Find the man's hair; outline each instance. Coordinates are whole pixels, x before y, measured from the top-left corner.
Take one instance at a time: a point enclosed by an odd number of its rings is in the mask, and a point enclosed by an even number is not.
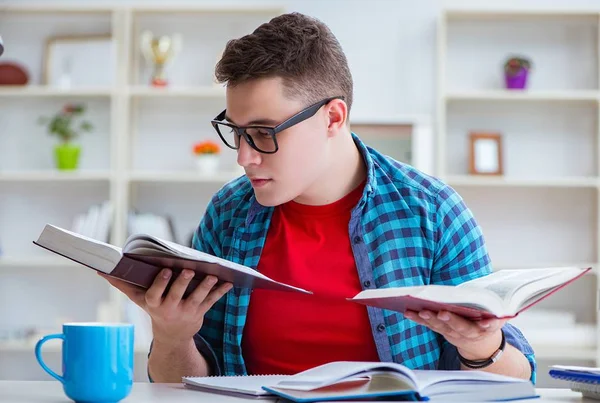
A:
[[[331,96],[344,96],[349,112],[352,104],[353,82],[346,57],[339,42],[329,28],[322,22],[314,18],[295,12],[278,16],[261,25],[252,33],[228,42],[221,58],[216,66],[215,75],[218,82],[233,86],[253,79],[278,77],[282,78],[286,96],[305,100],[309,105]]]

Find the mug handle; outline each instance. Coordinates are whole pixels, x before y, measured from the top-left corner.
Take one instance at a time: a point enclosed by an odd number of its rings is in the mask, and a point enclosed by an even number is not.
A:
[[[41,348],[44,343],[49,340],[54,339],[62,339],[65,343],[65,338],[64,334],[53,334],[42,337],[36,344],[35,349],[35,355],[37,360],[41,366],[46,372],[59,381],[64,384],[65,382],[64,378],[56,373],[45,364],[41,355]]]

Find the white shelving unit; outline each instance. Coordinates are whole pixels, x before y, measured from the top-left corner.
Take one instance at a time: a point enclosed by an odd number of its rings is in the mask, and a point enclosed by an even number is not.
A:
[[[600,129],[599,125],[600,77],[600,14],[596,12],[460,11],[446,10],[440,17],[438,27],[438,72],[436,173],[463,196],[482,228],[495,269],[542,267],[573,265],[595,267],[587,279],[571,285],[533,309],[552,309],[574,313],[578,324],[595,329],[595,346],[583,346],[576,340],[552,338],[552,334],[560,334],[561,323],[548,324],[547,338],[531,341],[540,362],[540,384],[545,387],[554,383],[547,375],[548,365],[559,363],[595,365],[600,361],[598,316],[598,275],[600,219]],[[497,132],[502,134],[504,175],[499,177],[468,175],[469,131]],[[503,82],[503,62],[514,54],[531,57],[533,64],[527,90],[505,90]],[[526,323],[522,330],[528,336]]]
[[[235,163],[236,153],[224,146],[219,173],[207,176],[197,172],[191,151],[192,143],[205,139],[219,140],[209,121],[225,108],[225,90],[212,82],[214,65],[227,40],[244,35],[285,10],[266,7],[93,7],[0,5],[0,24],[6,47],[2,60],[14,60],[25,66],[31,77],[26,87],[0,87],[0,286],[0,305],[9,309],[0,309],[0,379],[49,379],[34,360],[31,340],[7,340],[5,335],[19,329],[35,327],[46,333],[60,331],[59,324],[66,321],[129,320],[131,304],[93,272],[31,244],[47,222],[70,229],[75,216],[108,199],[113,207],[111,243],[122,246],[128,235],[128,215],[131,211],[167,215],[172,219],[177,242],[186,244],[197,226],[212,195],[226,182],[242,174]],[[101,69],[115,68],[115,82],[109,87],[92,86],[63,89],[47,86],[41,81],[43,48],[48,37],[59,35],[91,35],[110,34],[116,46],[116,61],[112,64],[90,66],[90,75]],[[433,171],[433,134],[430,118],[422,116],[363,116],[352,123],[369,143],[386,142],[391,153],[405,153],[414,165],[429,173]],[[59,172],[54,169],[52,150],[55,142],[36,121],[38,116],[55,114],[66,102],[81,102],[88,106],[86,116],[94,125],[94,132],[83,134],[80,140],[82,151],[80,169],[74,172]],[[139,36],[147,28],[159,35],[181,33],[184,47],[166,71],[171,83],[165,89],[148,86],[150,69],[139,51]],[[136,380],[146,381],[146,340],[137,340]],[[49,345],[50,365],[59,368],[58,347]]]
[[[33,358],[31,340],[7,340],[6,335],[26,327],[59,331],[59,323],[71,320],[129,320],[127,300],[91,271],[32,245],[46,222],[70,228],[76,215],[87,210],[90,205],[109,200],[114,208],[111,230],[111,243],[122,245],[128,235],[127,221],[130,210],[169,215],[175,224],[177,241],[185,243],[197,225],[212,194],[226,182],[241,174],[235,165],[235,153],[223,147],[221,170],[217,175],[202,175],[196,171],[191,149],[193,143],[208,138],[218,141],[209,121],[225,107],[225,89],[212,82],[212,69],[228,39],[246,34],[262,23],[284,11],[274,7],[93,7],[0,5],[0,23],[7,51],[1,60],[15,60],[27,69],[31,79],[26,87],[0,87],[0,276],[1,304],[11,309],[0,310],[0,379],[48,379]],[[110,34],[116,47],[116,59],[101,66],[90,66],[90,76],[102,69],[115,69],[115,80],[111,86],[92,86],[63,89],[46,85],[42,80],[43,49],[50,36]],[[36,121],[39,115],[52,115],[68,102],[80,102],[88,105],[87,118],[95,125],[94,132],[83,134],[80,140],[83,152],[79,169],[74,172],[59,172],[53,167],[52,152],[54,141]],[[150,29],[158,35],[181,33],[184,46],[168,70],[170,85],[165,88],[153,88],[148,85],[149,67],[139,51],[139,38],[143,29]],[[136,375],[138,380],[147,380],[145,372],[147,345],[137,340]],[[46,350],[51,356],[59,351],[58,344]],[[23,299],[22,294],[36,297]]]

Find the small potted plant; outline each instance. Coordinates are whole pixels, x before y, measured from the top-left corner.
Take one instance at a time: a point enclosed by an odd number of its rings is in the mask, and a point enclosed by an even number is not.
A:
[[[203,174],[212,174],[216,173],[219,165],[219,161],[220,147],[218,143],[210,140],[206,140],[193,144],[193,152],[196,157],[196,163],[199,171]]]
[[[38,124],[47,125],[47,130],[50,135],[56,135],[61,142],[55,146],[54,152],[56,165],[59,170],[75,170],[78,166],[81,147],[72,142],[79,137],[80,133],[85,132],[90,132],[93,128],[90,122],[80,119],[85,111],[85,106],[80,104],[67,104],[56,114],[52,117],[41,117]]]
[[[532,65],[531,61],[527,58],[523,57],[514,56],[507,59],[504,64],[504,68],[505,84],[507,89],[522,89],[526,88],[528,75]]]

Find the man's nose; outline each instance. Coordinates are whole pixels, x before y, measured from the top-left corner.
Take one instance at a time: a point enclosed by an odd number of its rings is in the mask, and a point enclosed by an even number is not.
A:
[[[237,162],[239,166],[246,167],[252,165],[256,165],[260,164],[261,160],[261,153],[252,148],[243,136],[239,140],[239,145],[237,158]]]

